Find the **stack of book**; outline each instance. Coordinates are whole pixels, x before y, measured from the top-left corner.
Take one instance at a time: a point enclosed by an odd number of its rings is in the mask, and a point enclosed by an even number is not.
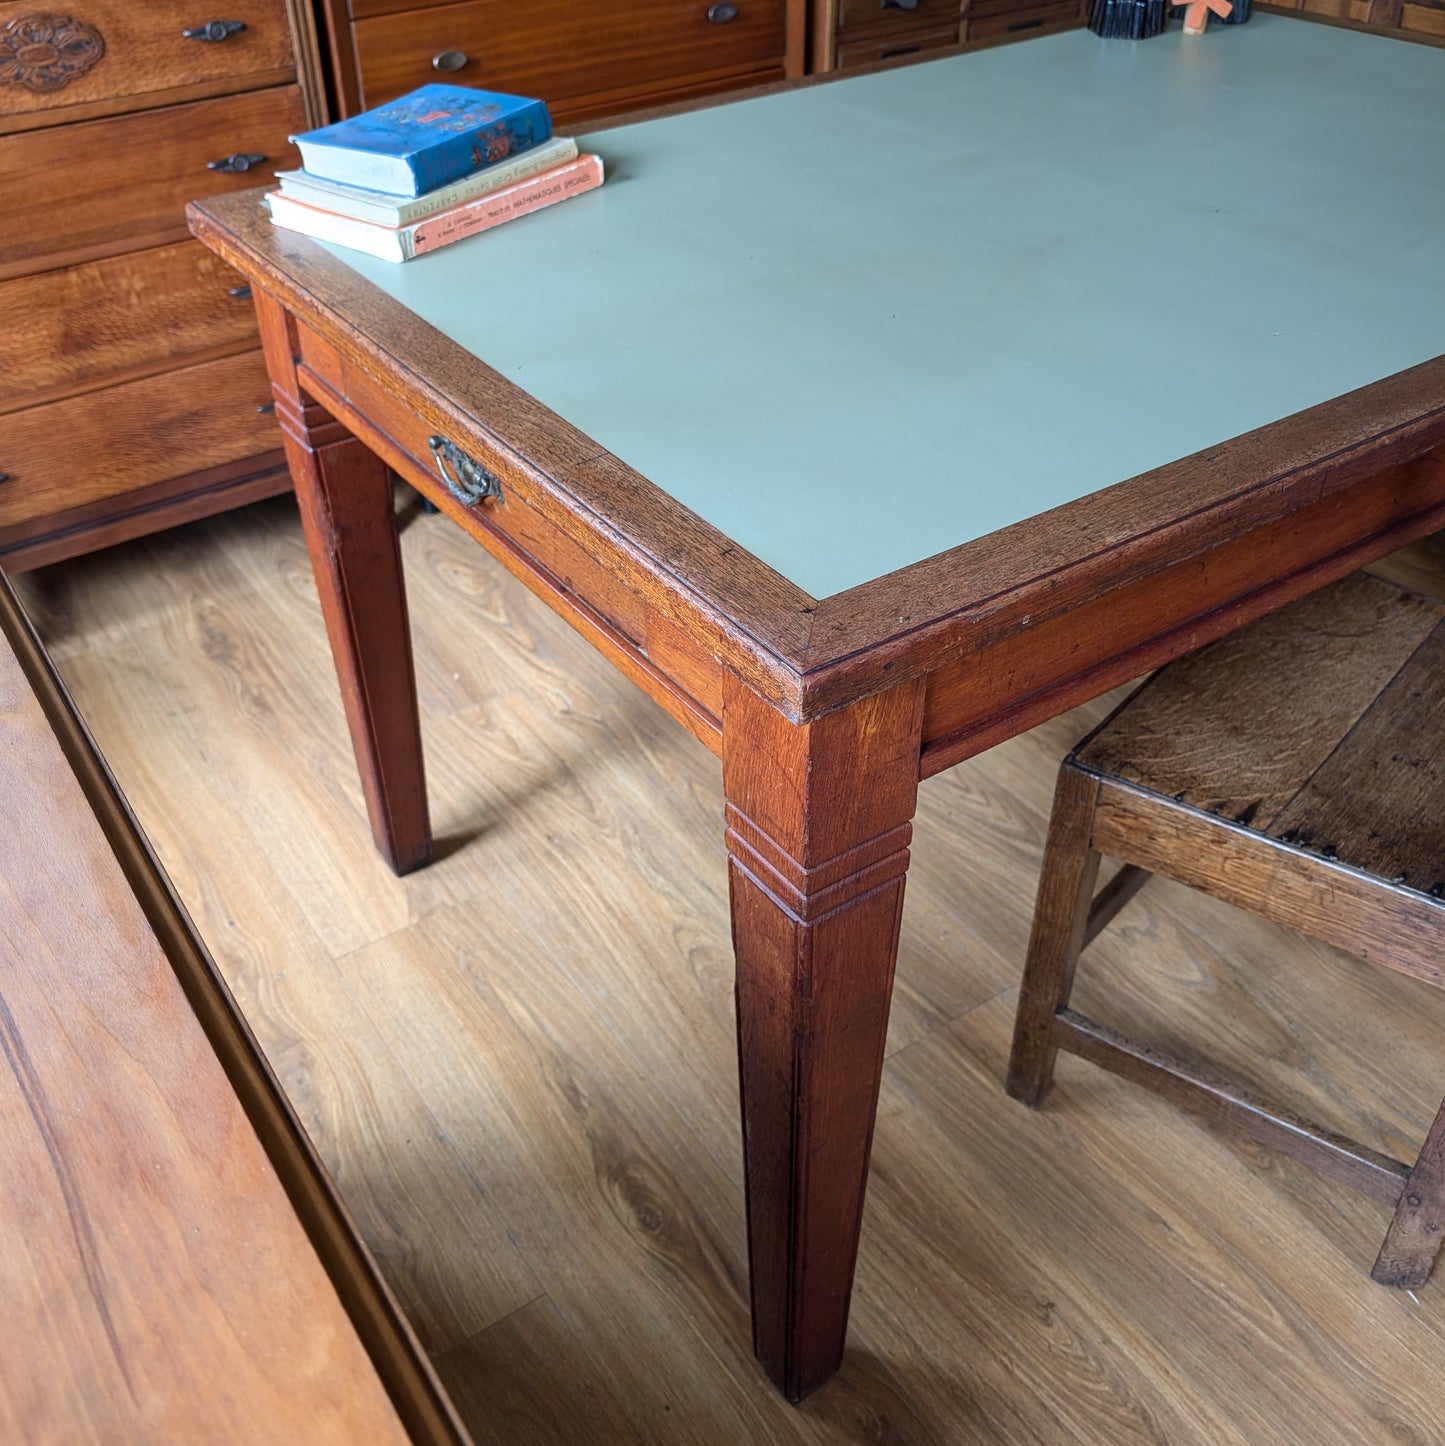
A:
[[[266,196],[273,224],[392,261],[404,261],[602,185],[603,169],[599,156],[580,153],[575,140],[553,136],[549,114],[543,101],[444,84],[431,84],[373,110],[292,138],[302,154],[303,170],[277,172],[279,188]]]

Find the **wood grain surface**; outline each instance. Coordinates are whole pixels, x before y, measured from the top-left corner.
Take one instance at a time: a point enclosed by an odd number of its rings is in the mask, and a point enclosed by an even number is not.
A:
[[[1058,758],[1107,711],[1107,699],[921,784],[853,1310],[842,1372],[798,1409],[774,1393],[749,1351],[721,777],[715,760],[444,519],[403,514],[438,861],[399,880],[373,854],[293,504],[282,499],[19,579],[126,788],[480,1442],[718,1443],[1248,1443],[1441,1441],[1433,1376],[1445,1354],[1445,1292],[1389,1292],[1366,1274],[1389,1210],[1256,1146],[1212,1136],[1163,1102],[1068,1058],[1049,1111],[1025,1112],[1002,1091],[1013,1010]],[[1078,1004],[1182,1052],[1203,1039],[1235,1078],[1300,1100],[1319,1120],[1402,1158],[1418,1147],[1440,1098],[1441,995],[1158,880],[1093,945]]]
[[[459,1442],[422,1366],[421,1416],[440,1430],[421,1429],[409,1404],[388,1398],[396,1378],[369,1357],[378,1324],[400,1356],[416,1352],[351,1241],[348,1227],[291,1126],[207,962],[0,579],[0,935],[5,960],[0,996],[0,1151],[0,1228],[9,1244],[0,1272],[5,1370],[0,1379],[0,1437],[15,1442],[293,1441]]]

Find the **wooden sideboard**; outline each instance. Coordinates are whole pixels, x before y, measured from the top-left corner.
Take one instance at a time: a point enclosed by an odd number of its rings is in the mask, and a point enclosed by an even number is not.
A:
[[[347,115],[438,79],[544,97],[561,127],[626,110],[802,75],[806,65],[807,0],[615,0],[604,6],[585,0],[463,0],[441,5],[421,0],[317,0],[329,45],[338,104]]]
[[[211,9],[196,0],[80,0],[63,11],[28,0],[0,0],[0,187],[6,196],[6,222],[0,229],[0,310],[5,362],[0,380],[0,561],[11,570],[37,565],[287,488],[249,297],[236,276],[187,236],[183,212],[188,199],[255,184],[268,168],[296,162],[287,135],[325,117],[313,16],[304,0],[244,0]]]

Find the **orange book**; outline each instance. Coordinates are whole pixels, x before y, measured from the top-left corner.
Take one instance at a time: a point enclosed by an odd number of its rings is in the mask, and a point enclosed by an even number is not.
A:
[[[601,186],[605,173],[600,156],[585,154],[559,166],[400,227],[389,227],[304,203],[280,192],[269,192],[266,198],[273,224],[392,261],[404,261]]]

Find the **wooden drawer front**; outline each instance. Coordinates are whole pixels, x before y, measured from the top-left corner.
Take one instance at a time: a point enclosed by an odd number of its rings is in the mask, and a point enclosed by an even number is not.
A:
[[[1445,6],[1439,7],[1416,4],[1404,4],[1401,8],[1399,27],[1404,30],[1436,37],[1445,37]]]
[[[465,526],[483,528],[487,547],[714,751],[719,750],[723,684],[722,668],[702,641],[670,622],[635,588],[596,561],[588,542],[558,524],[541,497],[531,471],[510,452],[470,437],[438,416],[428,417],[397,401],[382,384],[350,363],[312,331],[299,327],[300,385],[344,420],[346,406],[358,412],[357,431],[387,463]],[[438,434],[448,437],[500,480],[503,494],[469,506],[457,502],[441,479],[428,439]],[[659,688],[654,668],[673,681]],[[366,435],[363,421],[375,428],[375,436]]]
[[[875,36],[850,43],[839,41],[836,54],[836,68],[841,69],[866,65],[901,56],[958,45],[959,39],[959,26],[956,22],[947,28],[923,34]]]
[[[466,54],[467,64],[447,77],[459,83],[540,96],[552,105],[576,98],[650,88],[713,71],[755,71],[782,66],[785,47],[785,0],[737,0],[737,16],[721,25],[708,20],[709,0],[621,0],[615,5],[579,8],[574,0],[475,0],[364,20],[353,26],[364,104],[370,107],[440,77],[431,59],[448,50]]]
[[[278,167],[299,165],[299,157],[286,138],[305,126],[300,90],[294,86],[14,135],[0,145],[0,194],[5,195],[7,212],[0,245],[0,277],[117,253],[143,245],[185,238],[184,206],[189,200],[223,191],[257,186]],[[267,158],[247,173],[232,174],[208,169],[208,162],[240,153],[257,153]]]
[[[901,7],[896,0],[840,0],[837,13],[837,31],[841,39],[856,31],[886,29],[890,34],[905,35],[937,31],[958,20],[960,0],[918,0],[914,9]]]
[[[158,481],[264,453],[281,445],[274,417],[257,409],[271,402],[270,386],[260,352],[256,350],[14,413],[0,427],[0,470],[9,476],[0,486],[0,528],[120,495]]]
[[[215,7],[193,0],[85,0],[59,14],[30,0],[0,0],[0,58],[0,99],[0,118],[50,111],[63,121],[65,108],[109,100],[122,101],[200,84],[224,82],[227,90],[282,82],[296,71],[284,0],[240,0]],[[219,17],[244,22],[246,29],[219,41],[187,39],[182,32]]]
[[[1019,4],[1017,0],[976,0],[967,13],[965,39],[969,43],[1017,37],[1021,39],[1036,33],[1072,27],[1080,23],[1080,10],[1076,0],[1048,0],[1041,4]]]
[[[190,241],[0,283],[0,305],[7,335],[4,367],[0,369],[0,413],[141,374],[174,368],[181,360],[255,345],[254,311],[248,295],[234,296],[244,280],[198,242]]]

